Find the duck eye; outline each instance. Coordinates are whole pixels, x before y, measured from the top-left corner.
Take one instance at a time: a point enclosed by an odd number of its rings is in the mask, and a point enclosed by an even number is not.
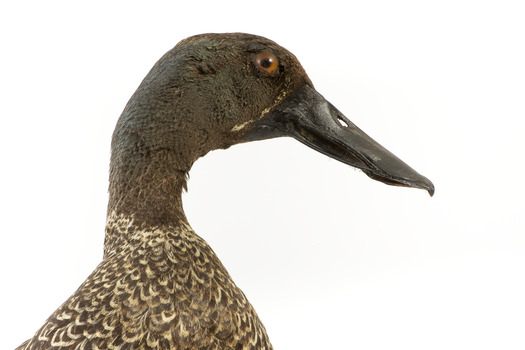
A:
[[[275,72],[277,70],[278,66],[278,61],[276,57],[272,54],[269,52],[264,51],[266,52],[259,53],[256,57],[256,61],[258,68],[264,72],[264,73],[271,74]]]

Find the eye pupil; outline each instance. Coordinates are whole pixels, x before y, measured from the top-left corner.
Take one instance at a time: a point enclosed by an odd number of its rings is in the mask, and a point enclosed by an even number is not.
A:
[[[263,59],[262,59],[260,63],[261,67],[266,68],[267,70],[267,68],[271,67],[271,66],[273,62],[272,58],[265,58]]]

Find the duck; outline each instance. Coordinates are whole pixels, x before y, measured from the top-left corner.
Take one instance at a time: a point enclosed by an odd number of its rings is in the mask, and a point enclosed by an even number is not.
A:
[[[318,92],[296,57],[278,44],[261,36],[241,33],[199,34],[182,40],[153,66],[130,99],[117,122],[112,138],[109,180],[109,199],[102,261],[74,293],[51,315],[34,335],[16,349],[247,349],[270,350],[272,346],[264,326],[246,296],[237,286],[213,250],[191,227],[184,212],[181,197],[187,186],[188,174],[195,161],[213,150],[226,149],[233,145],[285,136],[294,138],[309,147],[343,163],[362,170],[368,177],[386,184],[426,190],[432,197],[434,185],[356,126]]]

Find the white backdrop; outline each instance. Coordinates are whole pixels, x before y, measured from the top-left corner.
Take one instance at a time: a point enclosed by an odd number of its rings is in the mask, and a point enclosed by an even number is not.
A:
[[[386,186],[345,165],[321,155],[289,138],[235,146],[226,151],[214,151],[195,164],[184,200],[186,213],[194,230],[209,242],[260,315],[276,349],[525,349],[525,243],[523,165],[525,146],[525,12],[521,1],[415,1],[320,2],[238,1],[190,2],[84,2],[31,1],[3,3],[0,8],[0,94],[1,219],[2,223],[0,349],[11,349],[33,335],[51,313],[74,292],[101,260],[106,207],[110,139],[116,120],[132,93],[157,59],[180,40],[197,33],[242,31],[265,36],[288,48],[299,58],[318,90],[353,122],[434,183],[437,191],[432,199],[424,191]]]

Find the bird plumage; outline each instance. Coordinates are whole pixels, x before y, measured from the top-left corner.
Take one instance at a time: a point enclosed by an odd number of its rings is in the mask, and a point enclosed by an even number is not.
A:
[[[153,229],[137,226],[131,217],[110,213],[107,224],[107,233],[129,237],[128,241],[120,243],[119,249],[107,253],[102,262],[73,295],[55,312],[24,349],[171,349],[272,349],[265,330],[256,313],[242,292],[236,285],[209,245],[186,224],[175,226],[160,226]]]
[[[291,136],[311,147],[348,164],[361,168],[367,175],[385,183],[434,190],[431,182],[417,173],[357,128],[318,93],[298,61],[290,52],[267,39],[246,33],[200,35],[183,40],[157,62],[142,82],[124,109],[113,134],[108,207],[103,260],[72,296],[54,312],[32,338],[17,349],[249,349],[268,350],[272,348],[264,327],[242,291],[238,288],[210,246],[191,229],[183,210],[181,196],[193,163],[211,150],[227,148],[238,143],[280,136]]]

